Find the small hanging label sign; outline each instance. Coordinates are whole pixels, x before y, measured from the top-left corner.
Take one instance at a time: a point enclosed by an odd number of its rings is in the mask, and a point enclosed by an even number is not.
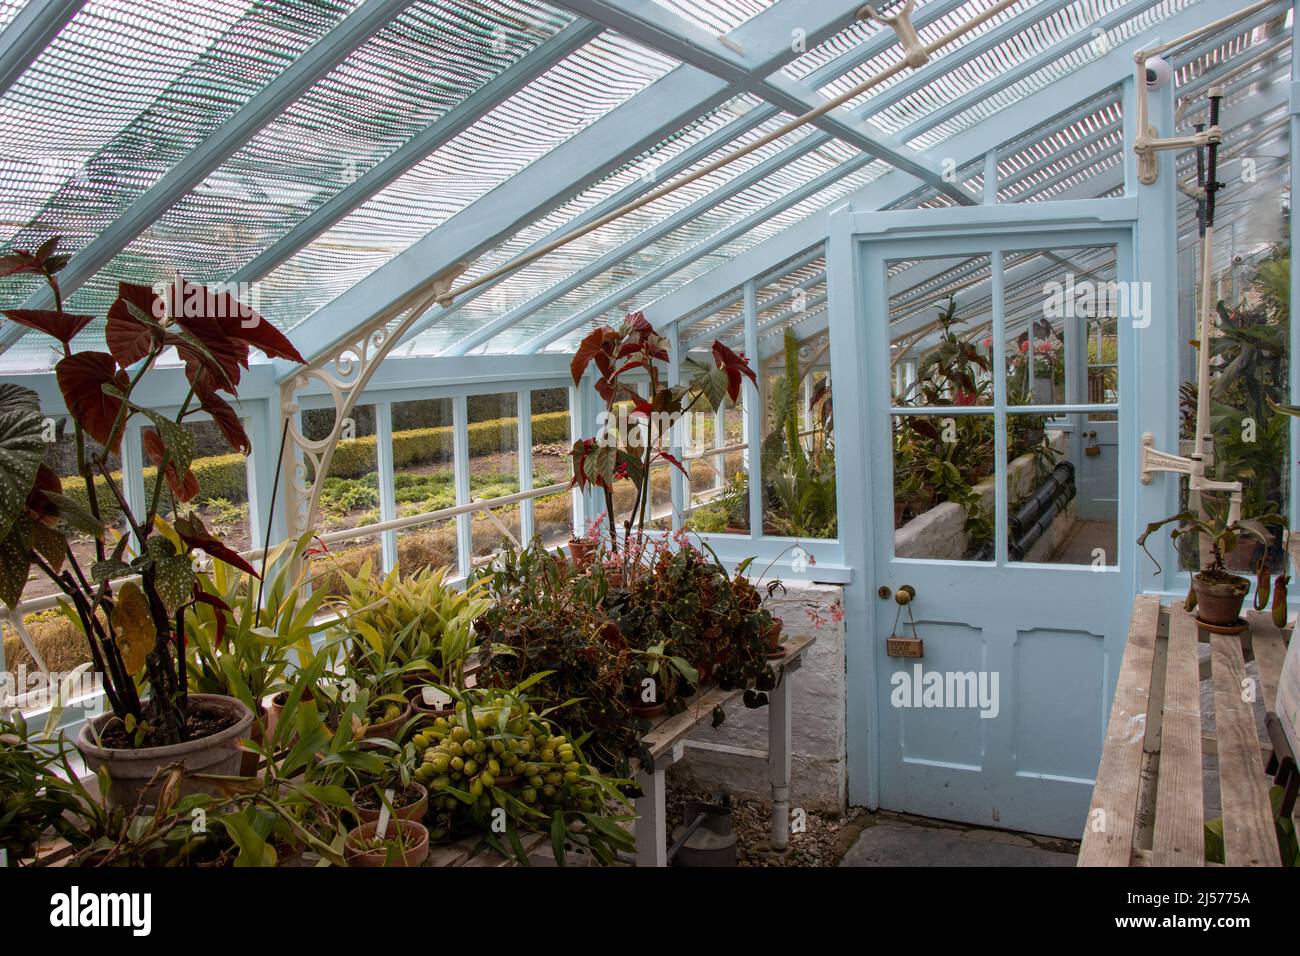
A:
[[[427,706],[436,709],[448,709],[452,703],[452,699],[449,695],[435,687],[429,686],[424,686],[421,691],[423,703]]]

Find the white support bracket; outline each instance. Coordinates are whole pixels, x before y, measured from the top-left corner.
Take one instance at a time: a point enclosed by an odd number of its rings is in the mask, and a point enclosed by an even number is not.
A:
[[[857,18],[861,20],[873,19],[894,30],[903,49],[906,62],[914,69],[918,69],[929,62],[930,56],[925,43],[920,37],[912,21],[911,17],[915,4],[915,0],[906,0],[901,11],[891,16],[881,15],[872,4],[866,4],[857,11]]]
[[[1203,458],[1178,456],[1155,448],[1153,432],[1143,432],[1139,464],[1141,484],[1149,485],[1157,472],[1183,474],[1189,476],[1188,489],[1193,495],[1205,491],[1230,493],[1228,524],[1236,522],[1241,518],[1242,485],[1240,481],[1226,482],[1209,479],[1204,474],[1206,462]]]
[[[1158,170],[1158,152],[1164,150],[1182,150],[1206,147],[1210,145],[1216,145],[1222,142],[1222,129],[1216,125],[1197,133],[1183,136],[1160,138],[1155,127],[1148,125],[1135,138],[1133,149],[1137,155],[1137,168],[1139,181],[1146,185],[1156,183]],[[1140,65],[1142,55],[1138,54]]]

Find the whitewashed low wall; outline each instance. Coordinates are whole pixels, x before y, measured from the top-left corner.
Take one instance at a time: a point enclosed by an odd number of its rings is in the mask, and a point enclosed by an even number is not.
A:
[[[842,607],[841,586],[790,583],[786,594],[773,597],[768,605],[783,622],[786,635],[814,634],[818,639],[805,654],[802,666],[790,675],[792,694],[792,759],[791,806],[837,812],[845,807],[847,780],[846,763],[844,622],[833,620],[833,608]],[[727,793],[744,798],[771,799],[765,760],[686,747],[684,758],[669,771],[669,779],[692,784],[710,792]],[[696,731],[690,740],[766,752],[768,740],[768,708],[748,710],[738,701],[727,708],[727,720],[717,730],[706,726]]]
[[[944,502],[913,518],[895,531],[895,552],[896,557],[953,560],[962,560],[970,546],[965,529],[966,513],[963,506],[953,502]],[[1014,501],[1029,493],[1035,477],[1035,464],[1031,453],[1016,458],[1008,467],[1008,489],[1010,501]],[[991,514],[995,507],[995,478],[991,476],[971,488],[979,497],[982,509]],[[1060,431],[1049,432],[1053,447],[1064,456],[1067,450],[1066,434]]]

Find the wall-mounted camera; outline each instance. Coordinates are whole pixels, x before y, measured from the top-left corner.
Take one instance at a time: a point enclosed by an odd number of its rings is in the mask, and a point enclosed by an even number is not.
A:
[[[1145,62],[1145,74],[1147,89],[1152,90],[1161,89],[1168,85],[1172,78],[1172,68],[1168,61],[1160,57],[1152,57]]]

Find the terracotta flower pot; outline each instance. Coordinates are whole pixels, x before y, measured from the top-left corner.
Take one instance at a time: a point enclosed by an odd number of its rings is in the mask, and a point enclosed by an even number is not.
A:
[[[344,855],[349,867],[370,868],[387,866],[387,850],[363,850],[358,844],[372,840],[376,834],[377,823],[363,823],[348,833],[344,846]],[[389,822],[389,833],[399,830],[413,843],[392,865],[400,867],[419,867],[427,860],[429,852],[429,835],[427,829],[416,821],[397,818]]]
[[[95,742],[98,736],[116,717],[110,713],[83,724],[77,740],[77,747],[91,771],[107,766],[111,782],[107,800],[108,806],[131,808],[140,800],[147,806],[155,798],[160,785],[149,786],[149,782],[162,768],[174,764],[183,764],[186,775],[180,793],[214,792],[212,788],[191,780],[191,774],[239,775],[244,752],[238,742],[247,737],[253,722],[253,712],[237,699],[221,695],[189,694],[190,710],[210,715],[234,717],[234,723],[215,734],[177,744],[133,749],[104,748]]]
[[[1203,573],[1194,576],[1193,581],[1197,597],[1197,617],[1207,624],[1230,628],[1240,620],[1241,608],[1250,587],[1249,579],[1233,575],[1224,575],[1211,579]]]
[[[767,655],[769,659],[777,659],[785,656],[785,651],[781,645],[783,623],[781,619],[774,619],[772,624],[764,633],[767,643],[768,651]]]
[[[417,821],[422,820],[428,808],[428,793],[426,788],[418,782],[412,782],[411,788],[418,791],[420,797],[413,802],[393,807],[393,816],[399,819]],[[380,813],[379,809],[370,809],[357,805],[357,816],[362,823],[377,823]]]
[[[399,716],[387,721],[373,722],[364,726],[361,734],[361,738],[382,738],[396,741],[397,735],[406,722],[415,715],[415,710],[408,699],[407,706]]]
[[[266,717],[266,739],[274,740],[276,727],[283,713],[284,708],[287,702],[287,691],[282,691],[273,697]],[[304,701],[311,699],[311,693],[305,693],[299,700]]]
[[[568,544],[570,555],[577,571],[581,572],[589,566],[592,553],[595,547],[595,543],[585,540],[571,539]]]

